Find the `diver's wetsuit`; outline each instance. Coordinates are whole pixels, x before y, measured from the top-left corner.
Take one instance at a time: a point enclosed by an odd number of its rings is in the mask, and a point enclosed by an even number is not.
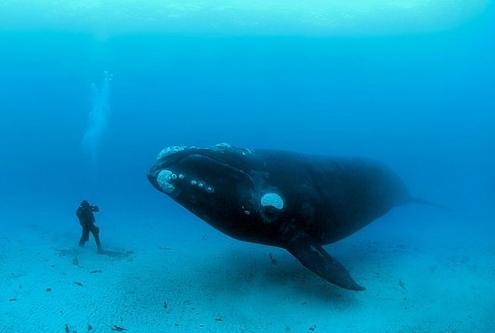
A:
[[[97,247],[99,253],[103,252],[99,236],[100,230],[95,224],[95,218],[93,212],[99,212],[99,208],[96,206],[89,205],[89,203],[83,204],[78,208],[76,213],[80,223],[82,227],[82,235],[79,244],[82,248],[89,239],[89,233],[91,232],[94,236]]]

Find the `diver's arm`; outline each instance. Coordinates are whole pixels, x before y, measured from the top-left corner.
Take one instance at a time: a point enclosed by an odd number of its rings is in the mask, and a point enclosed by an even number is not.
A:
[[[99,212],[100,211],[98,206],[95,205],[91,207],[91,210],[94,212]]]

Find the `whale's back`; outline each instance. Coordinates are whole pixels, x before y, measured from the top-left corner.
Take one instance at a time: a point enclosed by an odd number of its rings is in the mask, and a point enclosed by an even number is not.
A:
[[[313,173],[314,185],[321,197],[321,209],[324,215],[326,231],[323,235],[323,242],[332,242],[344,238],[380,217],[384,215],[394,207],[408,202],[410,197],[408,190],[402,180],[391,170],[377,162],[361,159],[334,159],[330,158],[315,164]]]
[[[394,207],[410,201],[410,195],[404,183],[392,170],[378,162],[365,159],[350,159],[322,156],[315,156],[285,152],[273,152],[265,151],[260,153],[268,167],[278,179],[291,179],[290,191],[294,204],[310,200],[314,203],[315,210],[311,217],[312,221],[306,221],[315,237],[320,239],[321,243],[328,243],[336,241],[349,235],[382,216]]]

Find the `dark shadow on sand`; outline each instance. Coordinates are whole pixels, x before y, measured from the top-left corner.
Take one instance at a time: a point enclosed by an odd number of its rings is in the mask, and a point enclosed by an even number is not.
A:
[[[229,253],[214,261],[207,261],[198,268],[199,271],[219,272],[219,274],[208,274],[209,279],[201,279],[198,283],[202,284],[202,289],[209,291],[213,294],[230,298],[237,297],[241,300],[246,296],[253,293],[270,293],[283,297],[289,293],[291,298],[298,299],[300,303],[308,302],[327,303],[348,307],[355,305],[357,301],[356,292],[344,290],[326,282],[305,268],[287,253],[278,250],[273,256],[276,260],[276,265],[269,259],[269,252],[264,256],[259,253],[253,254],[243,249]]]
[[[145,296],[159,292],[164,295],[169,295],[169,302],[179,301],[172,296],[184,290],[189,290],[184,294],[193,302],[197,299],[202,299],[200,303],[212,300],[233,306],[252,300],[270,302],[269,306],[276,306],[293,302],[295,307],[310,306],[328,309],[332,311],[348,311],[360,306],[361,300],[370,296],[368,291],[357,292],[345,290],[330,284],[305,268],[285,250],[267,247],[260,248],[253,244],[253,249],[242,246],[234,250],[227,248],[225,252],[183,253],[179,265],[164,265],[165,261],[156,265],[152,271],[147,271],[147,275],[137,274],[140,280],[139,289],[135,287],[136,281],[135,272],[129,275],[127,288],[135,291],[137,295]],[[343,245],[327,247],[350,271],[358,281],[362,281],[365,286],[376,277],[373,273],[380,270],[380,262],[386,260],[388,264],[400,261],[400,257],[411,253],[412,248],[400,244],[385,242],[351,242]]]

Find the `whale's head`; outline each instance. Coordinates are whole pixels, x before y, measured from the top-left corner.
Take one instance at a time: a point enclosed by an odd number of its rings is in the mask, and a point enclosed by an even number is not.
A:
[[[260,223],[265,224],[268,216],[266,207],[281,210],[284,204],[276,193],[266,192],[259,188],[259,180],[262,168],[251,150],[231,147],[225,143],[208,148],[188,147],[168,147],[161,151],[154,165],[148,173],[148,179],[156,189],[168,195],[174,200],[201,218],[221,230],[235,237],[242,238],[246,230]]]

